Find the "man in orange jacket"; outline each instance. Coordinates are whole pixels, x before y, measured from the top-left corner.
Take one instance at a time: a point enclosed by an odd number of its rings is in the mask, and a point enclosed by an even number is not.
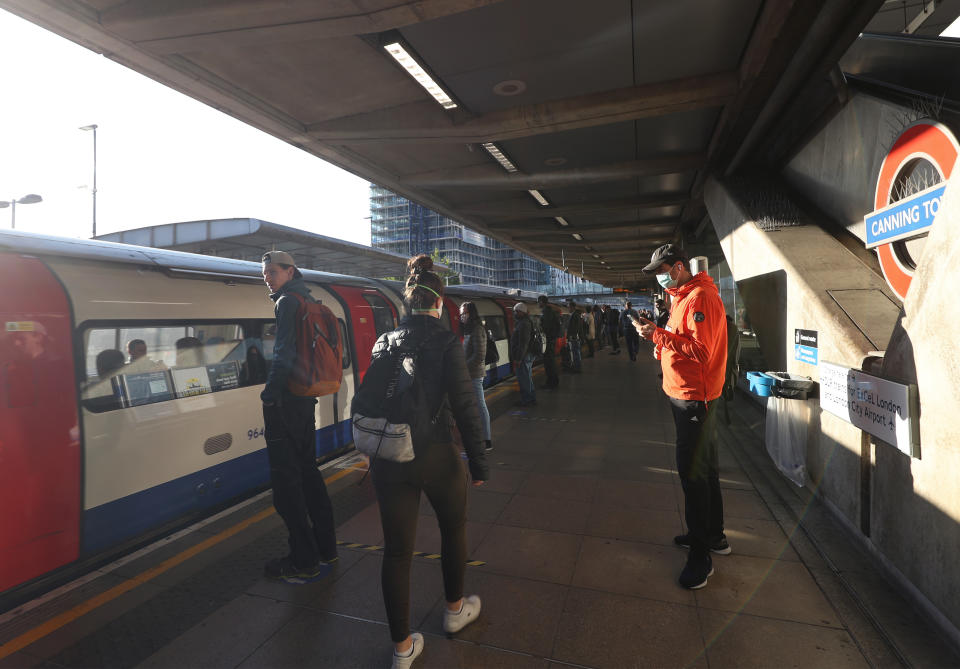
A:
[[[694,589],[704,587],[713,571],[711,552],[725,555],[732,552],[724,534],[718,455],[715,439],[715,401],[720,397],[724,384],[727,348],[727,324],[724,307],[713,280],[704,271],[692,276],[685,252],[674,244],[667,244],[657,249],[643,271],[657,274],[658,283],[671,295],[673,301],[668,322],[663,329],[647,319],[634,320],[634,325],[641,336],[652,341],[662,365],[664,391],[670,401],[677,432],[676,455],[678,471],[684,493],[687,534],[674,537],[674,543],[689,548],[688,560],[678,580],[685,588]]]

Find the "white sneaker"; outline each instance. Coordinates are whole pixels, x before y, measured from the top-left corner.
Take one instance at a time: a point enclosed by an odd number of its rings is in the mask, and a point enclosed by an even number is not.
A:
[[[443,628],[446,633],[451,634],[458,632],[468,625],[476,620],[481,610],[481,600],[476,594],[463,598],[461,610],[455,613],[446,608],[444,612]]]
[[[421,633],[415,632],[411,634],[412,646],[409,655],[403,656],[397,655],[395,650],[392,657],[392,669],[408,669],[424,650],[424,639]]]

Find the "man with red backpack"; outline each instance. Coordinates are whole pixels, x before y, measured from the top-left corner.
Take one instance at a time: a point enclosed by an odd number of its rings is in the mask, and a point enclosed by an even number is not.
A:
[[[322,476],[317,467],[315,445],[315,417],[316,395],[335,391],[329,389],[340,384],[336,380],[330,381],[324,390],[314,391],[309,368],[305,373],[302,367],[314,364],[311,358],[304,360],[302,323],[310,323],[307,312],[329,311],[314,300],[290,254],[282,251],[271,251],[262,256],[262,274],[274,302],[277,327],[272,362],[264,389],[261,394],[274,505],[289,530],[290,555],[270,560],[265,567],[265,576],[291,582],[299,582],[320,575],[325,564],[338,559],[332,505]],[[318,341],[308,343],[308,351],[319,343],[325,351],[343,351],[338,331],[330,326],[317,325]]]

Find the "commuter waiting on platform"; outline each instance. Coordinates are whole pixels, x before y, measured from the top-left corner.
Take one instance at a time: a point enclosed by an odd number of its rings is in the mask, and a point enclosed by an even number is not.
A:
[[[583,330],[588,350],[588,357],[592,358],[595,354],[595,347],[596,329],[594,317],[591,309],[589,307],[582,315]]]
[[[520,391],[520,406],[532,406],[537,404],[536,393],[532,377],[532,369],[535,356],[531,346],[533,330],[533,325],[524,303],[516,303],[513,308],[515,324],[511,339],[510,351],[512,359],[515,363],[516,373]]]
[[[657,327],[662,328],[666,326],[669,318],[669,310],[664,299],[657,299],[655,304],[656,308],[655,316],[655,320]]]
[[[394,644],[393,669],[406,669],[424,651],[424,635],[410,632],[410,574],[419,515],[421,492],[425,492],[436,516],[441,536],[441,563],[445,600],[442,625],[446,634],[454,634],[476,620],[481,610],[481,600],[475,595],[464,597],[464,583],[467,555],[466,523],[467,477],[452,432],[454,421],[460,433],[473,486],[479,486],[489,478],[478,411],[464,356],[457,336],[441,325],[444,285],[428,255],[411,258],[403,299],[408,314],[397,329],[381,335],[373,348],[371,370],[377,365],[379,356],[390,355],[392,350],[418,350],[415,372],[422,390],[407,422],[414,427],[412,437],[413,460],[399,461],[378,456],[371,464],[373,483],[379,505],[384,541],[381,581],[390,635]]]
[[[620,317],[620,328],[623,333],[629,356],[631,361],[636,361],[639,349],[639,336],[633,325],[634,320],[640,317],[637,311],[633,309],[630,301],[626,301],[624,309]]]
[[[689,262],[683,250],[671,243],[658,248],[643,272],[656,273],[658,282],[671,296],[673,302],[667,327],[662,329],[648,319],[633,321],[634,328],[641,336],[655,343],[655,353],[662,361],[663,389],[670,402],[676,428],[676,461],[684,495],[687,534],[673,538],[677,545],[689,548],[688,560],[679,578],[679,584],[690,589],[702,588],[713,571],[711,552],[724,555],[732,552],[724,534],[723,507],[719,477],[719,462],[715,436],[716,414],[715,406],[724,386],[727,352],[727,322],[724,308],[713,280],[704,271],[692,276],[689,270]]]
[[[574,373],[581,373],[582,369],[581,348],[584,328],[581,314],[573,300],[568,301],[569,318],[567,322],[567,341],[570,355],[569,364],[570,371]]]
[[[538,304],[541,310],[541,317],[540,324],[543,331],[546,344],[543,360],[546,382],[542,389],[549,391],[554,390],[559,386],[559,379],[556,356],[556,347],[557,339],[562,335],[562,326],[557,312],[550,306],[546,296],[542,295],[538,297]]]
[[[619,340],[620,332],[619,311],[611,306],[604,305],[603,310],[607,320],[607,330],[611,345],[613,349],[609,355],[616,355],[620,353],[620,347]]]
[[[485,361],[487,345],[487,333],[474,302],[465,301],[461,306],[460,312],[461,331],[463,336],[463,347],[468,370],[474,390],[482,428],[482,437],[486,451],[492,450],[490,414],[485,399],[483,384],[486,372],[485,367]]]
[[[337,560],[335,528],[332,506],[323,477],[317,467],[315,445],[317,400],[313,397],[296,395],[289,389],[288,380],[297,357],[297,317],[301,300],[314,301],[289,253],[271,250],[262,257],[262,273],[274,304],[276,329],[273,361],[261,395],[267,453],[269,464],[274,506],[287,527],[290,552],[287,556],[271,559],[265,566],[265,576],[290,582],[297,582],[318,576],[324,570],[322,565]]]

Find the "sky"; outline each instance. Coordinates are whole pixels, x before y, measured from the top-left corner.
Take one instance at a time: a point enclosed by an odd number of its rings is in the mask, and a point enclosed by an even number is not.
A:
[[[0,59],[3,87],[0,109],[0,201],[36,192],[44,202],[16,207],[16,229],[72,237],[90,237],[92,225],[93,138],[78,127],[97,123],[97,234],[173,222],[219,218],[252,217],[364,244],[370,243],[368,182],[18,17],[0,9]],[[0,210],[0,227],[10,227],[10,208]]]

